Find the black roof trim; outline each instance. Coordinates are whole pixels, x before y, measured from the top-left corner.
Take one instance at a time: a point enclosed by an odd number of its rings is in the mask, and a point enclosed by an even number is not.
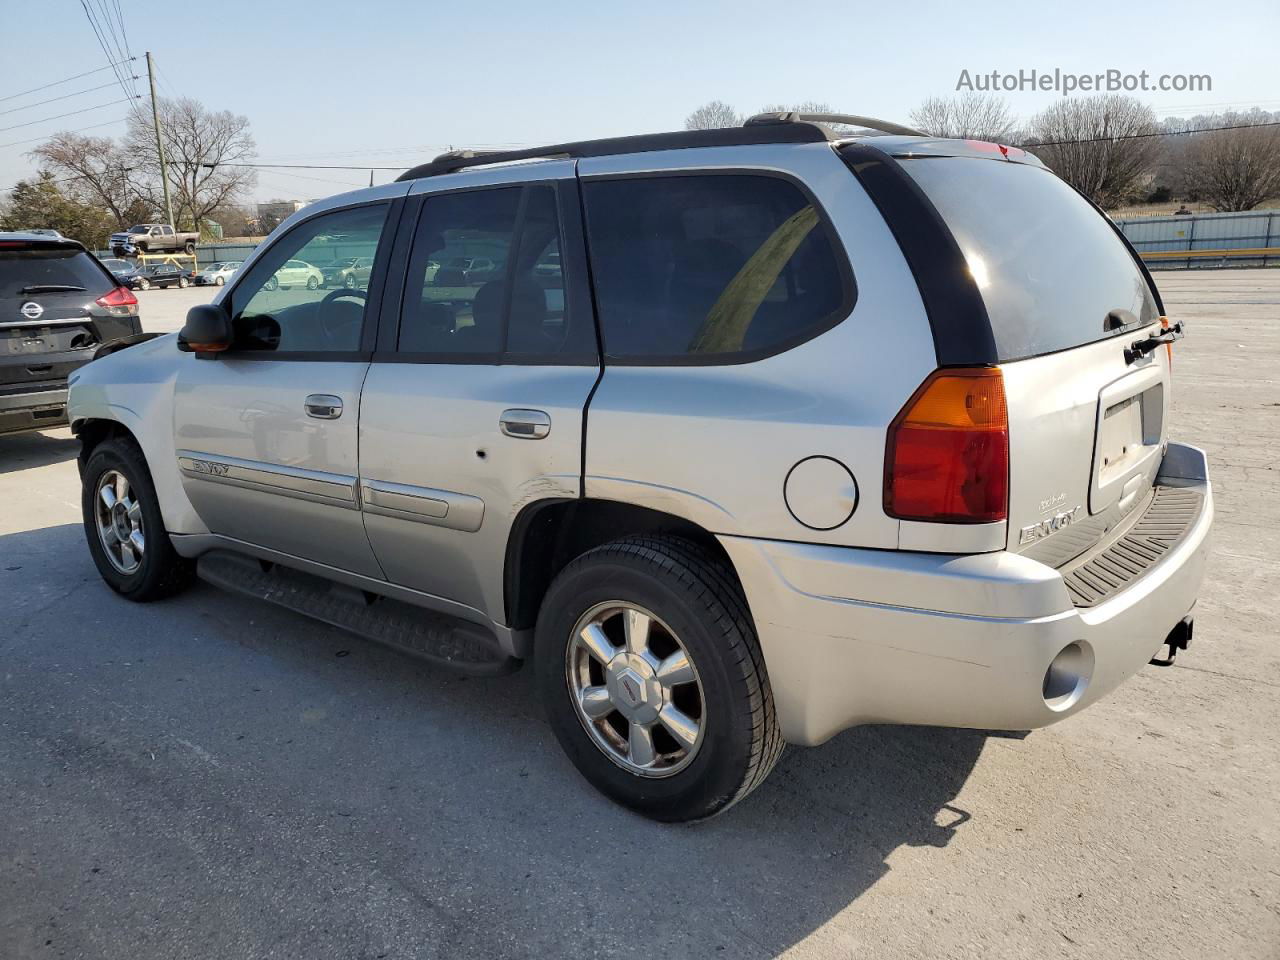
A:
[[[998,363],[998,353],[986,307],[955,238],[932,202],[892,155],[876,147],[875,139],[841,145],[839,154],[863,186],[893,234],[915,278],[931,328],[938,366],[984,366]]]
[[[738,127],[650,134],[557,144],[512,151],[485,152],[471,151],[454,151],[440,155],[430,162],[410,169],[397,178],[397,182],[453,173],[470,167],[521,160],[594,157],[665,150],[789,143],[825,142],[832,138],[824,128],[808,122],[770,122]]]

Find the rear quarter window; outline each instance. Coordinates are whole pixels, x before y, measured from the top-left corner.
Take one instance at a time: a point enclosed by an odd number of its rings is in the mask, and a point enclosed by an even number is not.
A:
[[[27,287],[45,285],[80,286],[96,297],[115,288],[115,280],[84,251],[71,248],[29,248],[0,249],[0,297],[6,298],[23,296],[22,290]]]
[[[956,239],[987,309],[1000,362],[1062,351],[1106,338],[1159,319],[1157,305],[1145,276],[1109,222],[1067,184],[1048,170],[1030,165],[964,157],[902,159],[902,167],[928,195]]]
[[[844,253],[818,205],[795,184],[780,177],[745,174],[682,174],[591,180],[583,184],[589,246],[606,357],[642,363],[708,363],[739,362],[781,351],[823,332],[850,313],[854,289]]]

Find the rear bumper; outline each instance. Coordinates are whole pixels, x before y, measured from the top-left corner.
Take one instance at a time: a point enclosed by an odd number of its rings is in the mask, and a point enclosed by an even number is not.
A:
[[[0,393],[0,435],[55,427],[67,424],[67,389],[64,383],[62,386],[14,393]]]
[[[996,729],[1030,729],[1058,722],[1106,695],[1150,660],[1173,628],[1190,612],[1202,583],[1214,510],[1204,455],[1194,448],[1171,444],[1158,483],[1201,493],[1200,510],[1177,541],[1136,580],[1093,607],[1076,608],[1061,573],[1036,561],[1005,551],[964,556],[867,550],[721,537],[741,577],[760,638],[784,735],[792,743],[814,745],[853,725],[884,722]],[[1057,655],[1074,643],[1082,679],[1068,695],[1046,699],[1045,675]]]

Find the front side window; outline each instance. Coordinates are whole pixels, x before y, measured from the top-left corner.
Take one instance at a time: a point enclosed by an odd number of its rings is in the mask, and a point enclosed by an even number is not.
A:
[[[301,224],[272,245],[232,292],[232,312],[239,350],[283,352],[358,352],[366,313],[367,284],[350,288],[339,282],[330,286],[318,263],[328,264],[344,258],[375,257],[389,206],[379,203],[322,214]]]
[[[782,349],[821,333],[849,312],[844,255],[816,205],[794,184],[778,177],[726,174],[660,176],[594,180],[584,185],[590,254],[606,355],[614,359],[724,362]]]
[[[507,362],[534,361],[595,354],[595,336],[590,316],[572,316],[566,307],[564,278],[559,265],[560,226],[555,188],[547,183],[433,195],[425,199],[414,240],[397,349],[403,353],[468,355],[476,359],[505,357]]]

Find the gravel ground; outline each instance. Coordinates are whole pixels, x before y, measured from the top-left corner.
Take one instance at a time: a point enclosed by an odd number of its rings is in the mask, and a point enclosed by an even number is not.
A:
[[[1159,273],[1171,314],[1189,321],[1190,337],[1175,350],[1174,436],[1209,449],[1219,511],[1209,578],[1199,603],[1195,643],[1173,669],[1147,668],[1107,700],[1063,724],[1022,738],[933,729],[858,728],[816,749],[790,749],[766,785],[724,817],[692,828],[654,825],[612,806],[576,776],[541,718],[528,672],[497,680],[462,680],[290,614],[201,585],[175,601],[136,607],[107,592],[90,563],[80,527],[74,442],[64,430],[0,441],[0,957],[177,958],[198,957],[761,957],[1280,958],[1280,652],[1275,605],[1280,592],[1280,388],[1280,270]],[[176,329],[186,309],[210,290],[142,294],[146,329]]]

